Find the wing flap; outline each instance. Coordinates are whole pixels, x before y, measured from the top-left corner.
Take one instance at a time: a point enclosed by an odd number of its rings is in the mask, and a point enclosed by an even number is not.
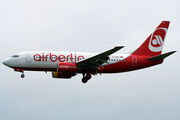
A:
[[[100,64],[95,62],[91,62],[91,64],[97,67],[99,66],[104,67]]]

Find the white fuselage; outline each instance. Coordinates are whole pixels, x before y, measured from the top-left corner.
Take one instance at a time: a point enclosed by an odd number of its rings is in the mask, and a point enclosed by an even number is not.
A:
[[[15,68],[21,68],[27,70],[35,70],[37,67],[37,70],[48,71],[56,70],[57,68],[57,64],[60,62],[71,62],[76,63],[83,60],[91,57],[95,55],[97,55],[97,53],[92,53],[74,52],[66,52],[48,51],[29,51],[27,52],[17,53],[17,54],[12,56],[4,61],[3,63],[10,67]],[[110,58],[107,62],[109,63],[107,63],[102,64],[105,65],[115,63],[121,61],[130,55],[128,54],[113,54],[109,56]]]

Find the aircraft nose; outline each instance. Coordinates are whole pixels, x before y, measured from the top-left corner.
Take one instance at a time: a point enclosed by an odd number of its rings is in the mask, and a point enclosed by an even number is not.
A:
[[[10,59],[5,59],[2,63],[7,66],[9,66],[10,62]]]

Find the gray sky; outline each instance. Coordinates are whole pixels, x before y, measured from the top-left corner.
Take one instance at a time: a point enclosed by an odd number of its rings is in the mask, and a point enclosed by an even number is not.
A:
[[[178,52],[167,58],[163,64],[149,68],[131,72],[124,73],[99,75],[95,76],[86,84],[81,83],[81,75],[74,77],[70,80],[53,79],[50,73],[46,74],[43,72],[25,72],[26,77],[23,79],[19,78],[21,73],[16,72],[0,63],[0,120],[73,120],[71,119],[79,120],[121,120],[180,120],[180,57],[180,0],[147,0],[131,1],[127,0],[121,1],[80,1],[30,0],[17,0],[12,1],[8,0],[0,0],[0,62],[15,53],[32,50],[72,51],[83,52],[102,52],[119,45],[127,46],[117,53],[124,53],[135,50],[154,30],[162,20],[167,20],[171,21],[163,50],[163,53],[175,50]]]

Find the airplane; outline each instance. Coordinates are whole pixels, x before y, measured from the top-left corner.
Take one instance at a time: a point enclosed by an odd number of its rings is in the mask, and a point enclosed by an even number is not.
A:
[[[171,21],[162,21],[156,29],[149,36],[142,44],[140,47],[130,54],[114,54],[125,46],[117,46],[111,49],[101,53],[94,53],[74,52],[70,52],[48,51],[30,51],[18,53],[4,60],[2,63],[18,72],[22,72],[21,77],[25,78],[24,71],[39,71],[52,72],[52,77],[55,78],[69,79],[74,76],[78,74],[82,74],[82,82],[87,83],[91,79],[92,75],[102,74],[109,73],[117,73],[131,71],[140,69],[145,68],[156,65],[161,64],[165,58],[177,51],[168,52],[168,53],[161,54],[165,38],[170,22]]]

